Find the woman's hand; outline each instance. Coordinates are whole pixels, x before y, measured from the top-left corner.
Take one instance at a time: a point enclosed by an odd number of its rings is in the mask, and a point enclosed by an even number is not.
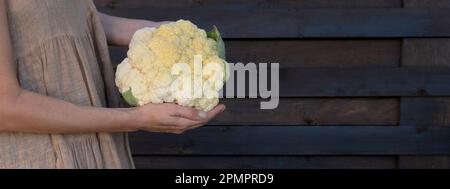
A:
[[[205,112],[190,108],[168,103],[162,104],[150,104],[131,110],[131,114],[134,116],[137,123],[137,130],[140,130],[152,132],[161,132],[166,133],[181,134],[189,130],[197,128],[203,126],[217,115],[225,110],[225,106],[221,104],[217,106],[209,112]]]

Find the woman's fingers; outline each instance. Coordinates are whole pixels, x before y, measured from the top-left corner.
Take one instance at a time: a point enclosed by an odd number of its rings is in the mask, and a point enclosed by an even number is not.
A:
[[[220,104],[210,111],[209,112],[205,112],[197,110],[192,108],[182,107],[181,106],[177,107],[175,112],[173,115],[175,118],[176,122],[185,121],[182,118],[189,120],[193,120],[189,123],[195,123],[195,125],[199,123],[205,123],[209,121],[225,110],[225,106],[222,104]],[[178,117],[182,119],[178,119],[175,117]],[[179,124],[175,123],[174,125],[178,125]]]
[[[215,108],[208,112],[208,116],[207,117],[208,121],[209,121],[215,117],[219,114],[223,112],[223,110],[224,112],[226,108],[225,105],[221,104],[219,104],[219,105],[215,107]]]
[[[201,127],[203,126],[212,119],[225,110],[225,106],[221,104],[221,105],[216,106],[216,107],[207,113],[207,120],[203,122],[193,122],[190,120],[181,120],[181,124],[185,124],[180,127],[183,129],[183,132]],[[186,124],[188,125],[186,128]]]
[[[157,109],[160,115],[152,118],[155,124],[148,129],[148,131],[169,133],[180,134],[192,129],[198,128],[204,125],[220,113],[225,110],[225,106],[221,104],[217,106],[209,112],[204,112],[191,108],[181,106],[173,104],[165,104],[163,105],[157,105],[160,107],[153,107],[149,106],[146,108],[150,108],[154,110]]]
[[[213,109],[206,114],[208,114],[207,119],[204,123],[194,124],[196,125],[191,125],[188,129],[188,130],[195,129],[201,127],[205,124],[210,121],[219,114],[224,111],[225,111],[225,105],[221,104],[217,106]]]
[[[193,108],[184,107],[182,106],[174,105],[174,112],[172,115],[176,117],[179,117],[196,121],[205,121],[208,117],[208,113],[203,111],[197,110]]]
[[[183,129],[188,129],[193,126],[196,125],[203,125],[207,123],[207,121],[206,119],[201,121],[196,121],[188,119],[182,118],[175,118],[176,120],[174,124],[176,128]]]

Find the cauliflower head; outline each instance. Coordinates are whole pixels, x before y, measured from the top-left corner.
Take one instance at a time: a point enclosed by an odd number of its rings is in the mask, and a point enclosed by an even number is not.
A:
[[[225,60],[225,48],[224,43],[216,27],[212,31],[207,33],[189,21],[184,20],[180,20],[176,22],[162,25],[158,28],[144,28],[137,31],[132,38],[127,56],[122,63],[118,65],[116,73],[116,84],[124,99],[132,106],[141,106],[150,103],[176,103],[183,106],[193,107],[200,110],[208,111],[215,107],[219,102],[219,92],[222,88],[226,79],[227,73],[227,64]]]

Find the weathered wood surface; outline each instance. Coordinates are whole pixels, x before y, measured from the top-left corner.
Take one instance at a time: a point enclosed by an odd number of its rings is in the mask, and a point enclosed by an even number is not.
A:
[[[450,155],[450,128],[428,128],[424,130],[418,130],[413,127],[380,126],[368,127],[333,126],[328,127],[322,126],[298,127],[287,126],[261,127],[256,126],[248,127],[235,127],[225,126],[223,127],[206,127],[180,135],[145,133],[141,132],[132,134],[131,144],[133,145],[132,152],[137,155],[253,155],[369,155]]]
[[[260,110],[260,101],[267,101],[263,99],[224,99],[220,102],[227,106],[227,111],[223,113],[213,120],[209,125],[356,125],[354,126],[363,125],[367,126],[370,125],[397,125],[398,121],[399,103],[397,98],[379,98],[375,99],[369,98],[353,98],[349,99],[341,98],[282,98],[278,108],[273,110]]]
[[[423,39],[404,39],[402,47],[402,61],[401,65],[405,67],[430,67],[434,68],[438,67],[445,68],[450,68],[450,39],[445,38],[431,39],[421,38]]]
[[[166,168],[171,169],[241,169],[243,168],[254,169],[325,169],[323,168],[332,169],[391,169],[398,167],[397,166],[394,156],[149,156],[135,156],[134,159],[137,167],[143,169],[149,168],[150,169]]]
[[[449,116],[450,110],[450,97],[435,98],[401,98],[400,125],[413,125],[419,130],[425,130],[431,128],[440,128],[450,126]],[[430,67],[437,68],[446,68],[450,67],[450,40],[445,38],[440,38],[436,39],[403,39],[402,60],[401,66],[406,67],[421,67],[426,68]],[[398,156],[398,168],[450,168],[450,156],[444,156]],[[409,8],[450,8],[450,1],[440,0],[404,0],[404,7]],[[450,137],[443,141],[450,142]]]
[[[450,8],[450,1],[446,0],[403,0],[403,7],[408,8]]]
[[[300,49],[300,59],[298,63],[293,62],[296,58],[286,61],[280,62],[280,97],[366,97],[375,96],[379,97],[402,96],[446,96],[450,95],[450,85],[445,84],[450,82],[450,69],[436,68],[392,68],[400,62],[398,51],[396,49],[396,43],[392,42],[391,44],[381,43],[372,47],[366,48],[368,50],[358,50],[359,44],[354,47],[353,50],[347,50],[349,55],[345,56],[344,51],[338,52],[331,50],[332,49],[345,49],[346,45],[337,45],[333,43],[336,47],[330,47],[330,43],[318,45],[318,48],[328,46],[330,50],[325,50],[322,56],[315,61],[309,61],[315,58],[306,52]],[[249,52],[238,51],[245,56],[253,58],[258,54],[266,54],[266,62],[270,63],[270,52],[265,52],[259,48],[248,48]],[[117,63],[121,61],[126,55],[125,48],[113,47],[111,51],[113,61]],[[366,61],[357,62],[358,59],[365,59],[362,57],[372,52],[374,59],[380,61],[380,65],[375,66],[377,62],[367,58]],[[288,56],[280,51],[280,55],[272,59],[279,60],[279,57]],[[257,49],[264,52],[259,52],[251,54],[252,49]],[[304,43],[303,47],[308,48],[312,51],[316,48],[307,47]],[[330,59],[337,64],[333,65],[329,63]],[[314,56],[320,56],[320,53],[315,52]],[[377,47],[387,47],[385,48],[377,48],[385,50],[376,50]],[[349,60],[350,63],[345,63],[344,60]],[[363,55],[357,52],[365,52]],[[265,61],[263,57],[260,61]],[[238,56],[232,56],[239,59]]]
[[[404,169],[450,169],[450,158],[447,156],[400,156],[398,159],[398,164],[397,168]]]
[[[400,123],[403,125],[415,126],[419,128],[434,127],[450,127],[450,97],[432,98],[414,98],[416,97],[408,98],[401,98],[401,106]]]
[[[176,20],[180,18],[190,19],[206,30],[214,24],[219,26],[226,39],[228,62],[280,62],[281,99],[279,108],[275,110],[258,110],[260,99],[223,99],[228,108],[227,111],[205,127],[181,136],[150,133],[133,133],[130,139],[138,168],[448,168],[450,151],[449,115],[450,99],[450,41],[450,0],[306,0],[302,1],[292,0],[194,0],[96,0],[99,10],[114,15],[136,18],[146,18],[154,20]],[[115,65],[125,57],[126,48],[111,47],[111,54]]]
[[[394,49],[387,50],[386,48],[377,54],[374,47],[368,48],[363,55],[353,55],[350,49],[349,56],[345,56],[344,52],[333,55],[331,51],[317,60],[315,65],[309,61],[314,56],[303,56],[304,59],[297,64],[293,62],[281,62],[280,77],[280,97],[368,97],[373,96],[380,97],[403,96],[450,96],[450,85],[445,84],[450,82],[450,69],[436,68],[425,69],[423,68],[393,68],[400,60],[393,44],[386,46]],[[113,47],[111,51],[113,56],[113,61],[117,63],[121,61],[126,55],[126,50],[122,48]],[[376,52],[371,55],[382,63],[376,67],[375,61],[362,61],[359,63],[355,61],[354,57],[363,59],[363,56],[372,52]],[[326,59],[334,59],[335,64],[332,68]],[[267,55],[267,62],[270,63],[270,53],[266,52],[259,52]],[[351,60],[349,65],[342,61],[347,59]],[[256,52],[255,54],[250,57],[256,57]],[[339,45],[338,46],[343,47],[346,45]],[[320,56],[317,52],[315,56]],[[302,65],[302,61],[307,63]],[[290,60],[294,61],[295,57]],[[378,54],[382,56],[375,56]],[[305,54],[309,54],[304,52],[301,50]]]
[[[278,0],[274,1],[270,0],[166,0],[162,1],[158,0],[94,0],[101,7],[107,7],[113,9],[146,9],[150,10],[154,9],[158,10],[165,9],[190,9],[194,8],[206,10],[229,10],[252,9],[286,9],[291,10],[295,9],[316,8],[400,8],[402,5],[402,0],[338,0],[340,1],[332,0]]]
[[[280,69],[280,97],[366,97],[370,96],[374,97],[389,96],[450,96],[450,85],[446,84],[450,82],[450,74],[449,69],[441,68],[368,68],[370,69],[352,68],[343,69],[335,68],[310,68],[306,69],[302,68],[291,68],[287,69]]]
[[[362,38],[373,37],[450,37],[450,28],[441,26],[450,25],[450,11],[447,9],[425,9],[403,8],[387,8],[369,9],[365,8],[345,9],[300,9],[296,10],[282,9],[247,9],[219,10],[207,10],[191,8],[178,8],[160,10],[156,9],[142,8],[122,8],[118,7],[105,6],[100,8],[100,11],[110,14],[134,18],[157,20],[176,20],[183,18],[195,22],[199,27],[208,29],[215,25],[219,27],[225,38],[327,38],[358,37]]]
[[[369,68],[376,67],[398,67],[400,62],[402,40],[398,39],[393,39],[377,40],[371,39],[363,40],[359,39],[351,40],[330,40],[318,39],[316,40],[226,40],[227,61],[233,63],[241,62],[244,63],[252,62],[257,63],[270,63],[274,62],[279,63],[281,68],[301,67],[336,67],[340,68],[353,67],[365,67]],[[118,64],[125,58],[128,48],[124,47],[111,47],[110,52],[114,63]]]

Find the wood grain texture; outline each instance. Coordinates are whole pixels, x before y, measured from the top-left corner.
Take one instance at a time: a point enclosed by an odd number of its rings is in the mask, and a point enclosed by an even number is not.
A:
[[[248,41],[238,40],[226,41],[227,49],[228,61],[233,63],[240,62],[270,63],[273,62],[280,63],[280,67],[338,67],[342,68],[353,67],[398,67],[400,59],[401,40],[354,40],[350,39],[346,40],[321,40],[256,40]]]
[[[263,111],[258,109],[259,99],[223,99],[228,108],[226,112],[205,127],[181,136],[149,133],[133,133],[131,142],[137,168],[368,168],[449,168],[450,142],[449,118],[450,94],[449,82],[450,42],[450,8],[450,0],[306,0],[302,1],[290,0],[169,0],[165,1],[147,0],[96,0],[101,11],[115,15],[156,20],[185,18],[193,21],[203,28],[208,29],[214,24],[219,26],[225,37],[230,62],[279,62],[281,66],[281,97],[280,106],[277,110]],[[113,47],[111,53],[115,64],[123,60],[126,49]],[[443,37],[430,39],[422,37]]]
[[[430,39],[423,38],[421,39],[404,39],[402,47],[402,65],[406,67],[450,67],[450,39],[446,38]]]
[[[450,86],[444,84],[450,82],[449,69],[432,69],[410,68],[406,69],[390,68],[398,65],[400,60],[396,42],[381,42],[377,44],[370,42],[345,42],[339,45],[335,42],[300,42],[290,48],[299,50],[301,52],[292,52],[281,50],[293,44],[279,42],[280,50],[273,53],[275,57],[270,58],[271,52],[262,48],[265,42],[250,42],[255,48],[245,48],[245,42],[232,47],[230,59],[251,59],[268,62],[272,60],[281,60],[280,81],[280,97],[358,97],[381,96],[439,96],[450,95]],[[126,48],[111,47],[112,60],[119,63],[126,55]],[[264,56],[258,58],[260,54]],[[379,61],[379,66],[375,63]],[[341,69],[343,67],[348,69]]]
[[[450,82],[450,73],[448,69],[439,68],[435,69],[411,68],[384,68],[362,69],[358,68],[338,69],[330,69],[322,68],[314,69],[291,68],[287,69],[280,69],[280,96],[285,97],[353,97],[370,96],[374,97],[387,96],[450,96],[450,85],[446,84]]]
[[[403,97],[401,101],[401,119],[400,121],[401,125],[415,126],[418,128],[439,127],[450,127],[450,97],[432,98],[409,98]],[[448,140],[450,141],[450,137]]]
[[[326,168],[329,169],[391,169],[396,168],[395,156],[134,156],[134,160],[137,168],[144,169],[322,169]]]
[[[227,61],[233,63],[241,62],[244,63],[252,62],[257,63],[269,63],[273,62],[280,63],[280,68],[303,67],[337,67],[341,68],[348,67],[396,67],[400,64],[401,44],[401,40],[388,39],[384,40],[348,40],[226,40]],[[120,47],[111,47],[110,50],[114,64],[118,64],[125,58],[128,48]]]
[[[222,99],[221,102],[227,106],[227,111],[223,113],[213,120],[209,125],[363,125],[367,126],[372,125],[397,125],[398,121],[399,103],[397,98],[379,98],[375,99],[367,98],[352,98],[348,99],[342,98],[284,98],[280,100],[279,108],[272,110],[260,110],[260,102],[267,100],[259,99]]]
[[[425,130],[431,127],[439,128],[440,127],[446,127],[450,124],[449,120],[450,98],[446,97],[440,98],[402,98],[401,100],[400,125],[413,125],[419,130]],[[437,39],[404,39],[402,51],[402,66],[407,67],[435,67],[448,68],[450,65],[450,40],[445,38]],[[449,164],[450,160],[449,156],[398,156],[399,168],[449,168]],[[404,6],[407,8],[450,8],[450,0],[404,0]],[[446,141],[450,143],[450,137]]]
[[[450,82],[450,69],[444,69],[438,68],[434,69],[410,68],[350,68],[346,69],[334,68],[280,68],[279,73],[280,82],[279,89],[279,97],[375,97],[382,97],[405,96],[411,97],[418,96],[446,96],[450,95],[450,85],[446,84]],[[246,91],[249,91],[248,79],[245,81],[238,81],[246,84]],[[237,90],[236,79],[234,83],[227,83],[227,85],[234,85],[236,92]],[[236,93],[231,95],[226,97],[237,97]]]
[[[448,140],[450,136],[450,128],[429,128],[425,130],[417,130],[413,127],[394,127],[390,126],[360,127],[341,126],[327,127],[318,126],[304,127],[281,126],[265,127],[254,126],[250,127],[235,127],[226,126],[222,127],[206,127],[180,135],[133,132],[131,140],[132,150],[135,155],[344,155],[450,155],[450,144]]]
[[[363,38],[372,37],[450,37],[450,28],[441,26],[450,25],[450,11],[447,9],[425,9],[391,8],[368,9],[364,8],[356,9],[322,9],[282,10],[273,9],[259,10],[216,10],[172,9],[161,11],[145,9],[146,8],[126,9],[102,7],[100,11],[113,15],[133,18],[148,19],[157,21],[162,20],[177,20],[181,18],[193,21],[200,27],[209,30],[213,25],[217,25],[225,38],[334,38],[359,37]],[[271,23],[269,27],[267,23]]]
[[[403,0],[403,6],[406,8],[450,8],[450,1],[448,0]]]
[[[450,167],[450,158],[447,156],[400,156],[398,159],[398,168],[403,169],[449,169]]]
[[[108,7],[114,9],[128,9],[145,8],[150,10],[155,9],[161,10],[162,9],[191,9],[214,10],[226,10],[255,9],[259,10],[266,9],[278,9],[289,10],[311,8],[399,8],[403,5],[401,0],[340,0],[339,1],[333,0],[300,0],[302,1],[294,0],[248,0],[166,0],[162,1],[158,0],[95,0],[95,1],[99,7]]]

